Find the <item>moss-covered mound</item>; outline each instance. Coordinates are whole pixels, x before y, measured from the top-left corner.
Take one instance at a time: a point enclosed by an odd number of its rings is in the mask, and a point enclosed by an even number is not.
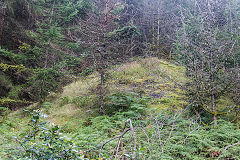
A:
[[[183,87],[188,80],[185,75],[185,68],[181,66],[178,66],[157,58],[146,58],[116,66],[108,71],[106,78],[106,94],[110,94],[118,92],[132,92],[142,96],[150,97],[149,106],[151,108],[174,110],[178,109],[187,105],[185,93]],[[71,84],[65,87],[60,95],[53,93],[48,98],[50,108],[45,106],[45,109],[50,116],[50,120],[60,125],[68,126],[68,120],[74,121],[80,118],[88,117],[92,112],[91,108],[93,108],[98,104],[97,94],[98,86],[100,82],[99,75],[95,73],[87,77],[80,78]],[[73,125],[72,121],[70,125]]]
[[[76,79],[76,81],[65,87],[61,93],[51,93],[48,97],[46,102],[41,105],[40,109],[48,115],[48,120],[52,123],[58,124],[65,135],[72,138],[80,149],[88,149],[98,145],[107,140],[118,135],[123,127],[123,122],[129,118],[125,113],[110,115],[98,115],[98,89],[100,81],[100,76],[96,73],[86,77],[81,77]],[[133,93],[139,96],[137,98],[151,97],[146,99],[150,101],[147,104],[149,108],[153,108],[159,110],[173,111],[175,113],[180,113],[182,108],[188,105],[184,87],[188,80],[185,74],[185,67],[175,65],[166,61],[155,58],[147,58],[115,66],[107,71],[106,76],[106,96],[116,93]],[[9,154],[8,149],[14,147],[20,147],[13,139],[12,136],[16,136],[20,137],[24,136],[26,132],[29,132],[29,115],[22,110],[18,110],[4,117],[4,123],[0,123],[0,154],[3,159],[8,159]],[[135,123],[144,124],[146,132],[149,132],[149,135],[154,135],[154,127],[155,121],[149,121],[151,116],[147,113],[140,119],[135,119]],[[176,147],[172,143],[176,144],[174,138],[179,139],[179,135],[183,135],[182,139],[185,141],[184,136],[185,130],[180,130],[185,127],[188,132],[190,124],[185,124],[184,118],[178,122],[184,123],[178,126],[180,133],[174,131],[172,134],[172,129],[166,129],[169,133],[175,136],[169,145],[171,147]],[[217,101],[216,105],[230,105],[226,97]],[[145,143],[144,135],[139,132],[140,137],[140,143]],[[187,153],[196,153],[187,149],[196,147],[195,144],[190,147],[185,147]],[[112,146],[108,145],[106,151],[111,151]],[[159,152],[159,148],[155,148],[151,150]],[[156,112],[156,114],[168,113],[170,112]],[[183,147],[183,143],[179,141],[181,149]],[[36,104],[28,108],[36,108]],[[205,151],[207,155],[213,151]],[[170,136],[166,135],[168,142]],[[222,131],[217,131],[217,133],[222,133]],[[232,143],[227,141],[227,145]],[[230,130],[235,133],[234,129]],[[197,151],[196,157],[199,156]],[[232,137],[236,137],[234,133]],[[153,147],[160,145],[152,145]],[[122,94],[123,96],[129,94]],[[201,136],[204,137],[200,131]],[[193,144],[191,140],[189,143]],[[173,154],[169,152],[170,156]],[[194,125],[197,124],[193,121]],[[197,138],[194,137],[193,141]],[[136,118],[133,116],[130,118]]]
[[[183,88],[182,88],[187,81],[185,74],[185,68],[181,66],[178,66],[156,58],[148,58],[133,62],[124,64],[114,69],[110,73],[110,79],[107,81],[111,89],[110,92],[123,91],[134,92],[140,95],[152,97],[152,101],[150,103],[150,107],[153,107],[161,109],[167,109],[172,108],[172,109],[185,106],[187,104],[185,94]]]

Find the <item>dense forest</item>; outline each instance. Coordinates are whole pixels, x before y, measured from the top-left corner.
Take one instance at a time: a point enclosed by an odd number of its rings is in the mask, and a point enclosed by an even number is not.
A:
[[[217,159],[222,160],[240,160],[240,17],[240,0],[0,0],[0,160],[75,160],[79,159],[86,160],[94,159],[105,160],[117,159],[122,160],[162,160],[176,160],[180,159],[193,160]]]

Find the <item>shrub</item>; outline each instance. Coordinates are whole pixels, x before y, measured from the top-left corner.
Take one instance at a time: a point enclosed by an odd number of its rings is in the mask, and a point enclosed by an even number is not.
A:
[[[62,74],[58,67],[54,67],[52,68],[43,68],[36,69],[34,75],[28,80],[29,89],[31,92],[34,99],[40,101],[44,101],[47,95],[52,91],[57,91],[61,86],[61,82],[63,78],[63,72]]]
[[[106,97],[105,100],[105,113],[108,114],[112,115],[117,112],[126,112],[130,113],[130,116],[138,113],[142,114],[146,111],[147,103],[150,99],[147,97],[138,97],[138,95],[134,93],[117,92]]]
[[[28,112],[30,113],[32,117],[29,125],[31,126],[31,131],[25,135],[23,139],[18,139],[16,136],[15,138],[22,148],[21,152],[19,154],[14,156],[14,158],[21,159],[30,159],[34,160],[43,159],[84,159],[82,155],[78,154],[78,152],[74,149],[75,147],[72,141],[68,140],[66,137],[62,137],[60,131],[59,127],[56,125],[41,121],[41,117],[45,117],[47,116],[40,113],[42,112],[38,111],[34,111],[32,112]]]

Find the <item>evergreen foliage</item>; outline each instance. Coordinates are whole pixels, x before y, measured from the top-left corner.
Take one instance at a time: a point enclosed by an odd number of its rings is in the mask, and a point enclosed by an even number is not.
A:
[[[134,159],[200,159],[240,159],[239,125],[240,105],[240,0],[83,0],[0,0],[0,159]],[[28,116],[23,110],[30,109],[31,120],[28,124]],[[45,117],[43,113],[49,113],[48,122],[40,120]],[[71,140],[64,138],[65,134],[73,139]],[[11,137],[17,135],[14,142]]]

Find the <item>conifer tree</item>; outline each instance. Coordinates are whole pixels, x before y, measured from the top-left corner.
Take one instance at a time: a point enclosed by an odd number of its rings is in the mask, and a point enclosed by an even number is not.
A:
[[[231,92],[231,88],[235,88],[235,84],[233,78],[236,72],[239,68],[234,66],[233,60],[236,60],[235,54],[240,54],[233,51],[233,48],[239,47],[236,37],[239,32],[237,25],[239,24],[239,20],[235,19],[233,25],[230,17],[234,16],[235,18],[239,17],[236,12],[229,14],[223,14],[229,12],[229,7],[226,3],[219,3],[216,1],[199,1],[195,0],[191,7],[180,6],[182,24],[182,28],[178,31],[179,40],[176,45],[178,57],[187,67],[188,74],[191,79],[189,89],[192,96],[192,101],[196,102],[208,112],[213,115],[213,119],[216,126],[217,122],[217,116],[222,114],[224,109],[217,106],[216,101],[223,96],[227,96]]]

